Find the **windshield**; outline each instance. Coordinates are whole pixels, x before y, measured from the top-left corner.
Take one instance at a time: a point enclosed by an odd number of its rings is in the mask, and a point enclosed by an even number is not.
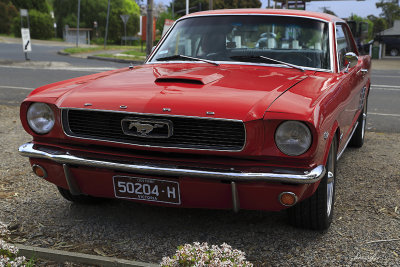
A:
[[[299,66],[321,69],[330,69],[330,60],[328,30],[328,23],[306,18],[282,16],[238,15],[223,15],[219,16],[205,16],[188,18],[178,22],[149,62],[158,62],[157,59],[163,60],[172,56],[179,55],[217,61],[264,63],[262,62],[254,62],[254,58],[260,56],[267,57]],[[181,61],[178,57],[174,61]]]

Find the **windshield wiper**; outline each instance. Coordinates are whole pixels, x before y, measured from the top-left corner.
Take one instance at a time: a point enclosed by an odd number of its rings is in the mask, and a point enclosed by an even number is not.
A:
[[[305,69],[299,66],[285,62],[281,61],[271,58],[265,56],[255,55],[245,55],[241,56],[232,56],[229,58],[235,59],[240,61],[253,62],[258,62],[258,63],[262,62],[267,63],[267,62],[271,62],[288,66],[293,68],[298,69],[304,72],[305,70]]]
[[[200,58],[192,57],[178,54],[176,55],[165,57],[155,59],[158,61],[166,61],[178,59],[188,60],[199,61],[205,62],[214,65],[219,66],[219,64],[213,61]]]

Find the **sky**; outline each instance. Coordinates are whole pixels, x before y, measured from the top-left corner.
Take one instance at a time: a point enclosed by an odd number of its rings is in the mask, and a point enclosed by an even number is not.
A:
[[[353,13],[357,15],[362,17],[366,17],[371,14],[377,16],[381,13],[381,10],[376,8],[375,3],[380,1],[378,0],[366,0],[362,1],[350,0],[345,0],[343,1],[314,1],[306,3],[306,10],[313,11],[321,12],[324,6],[328,9],[333,11],[338,17],[343,18],[347,18]],[[160,2],[168,6],[171,0],[154,0],[155,4]],[[262,4],[262,8],[266,7],[268,3],[268,0],[261,0]],[[271,4],[274,2],[271,0]]]

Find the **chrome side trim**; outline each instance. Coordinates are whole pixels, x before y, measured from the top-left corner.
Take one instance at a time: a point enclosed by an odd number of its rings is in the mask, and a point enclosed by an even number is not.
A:
[[[309,171],[295,173],[289,170],[276,172],[264,173],[242,172],[233,172],[229,170],[224,171],[199,169],[177,166],[159,164],[137,163],[126,163],[74,156],[62,149],[48,146],[36,146],[32,143],[27,143],[19,147],[20,155],[32,158],[38,158],[51,160],[60,164],[80,165],[81,166],[111,169],[121,171],[153,175],[194,177],[207,179],[237,181],[265,181],[280,182],[300,184],[308,184],[317,182],[325,175],[325,167],[320,165]]]
[[[337,160],[339,160],[342,155],[347,147],[354,133],[357,128],[358,124],[358,120],[355,124],[353,129],[349,137],[346,142],[344,147],[343,148],[337,156]]]

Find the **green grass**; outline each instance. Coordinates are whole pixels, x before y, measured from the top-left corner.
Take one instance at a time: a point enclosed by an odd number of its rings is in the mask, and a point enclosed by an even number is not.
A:
[[[140,46],[121,46],[111,45],[113,46],[107,46],[105,49],[103,46],[99,46],[79,47],[73,47],[67,48],[63,50],[64,52],[72,54],[83,53],[88,53],[97,51],[110,50],[125,50],[140,51]]]
[[[3,37],[1,36],[5,37],[9,37],[14,38],[15,37],[14,34],[10,34],[0,33],[0,37]]]
[[[104,57],[111,58],[128,60],[137,61],[144,61],[146,57],[144,52],[143,55],[130,55],[122,56],[122,53],[119,53],[118,56],[117,56],[113,54],[97,54],[96,56],[100,57]]]
[[[112,45],[106,47],[106,49],[102,46],[79,47],[72,47],[64,49],[63,51],[70,54],[87,53],[96,52],[100,52],[95,56],[103,57],[128,60],[137,61],[144,61],[146,57],[146,52],[141,50],[141,46],[122,46]],[[110,51],[122,51],[117,53],[110,52]]]

